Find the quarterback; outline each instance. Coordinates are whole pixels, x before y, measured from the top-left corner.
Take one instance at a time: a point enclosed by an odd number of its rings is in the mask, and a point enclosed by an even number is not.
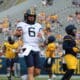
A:
[[[36,23],[36,14],[34,10],[35,9],[29,8],[31,9],[28,9],[24,15],[24,22],[21,22],[17,24],[17,28],[15,32],[15,35],[18,37],[22,36],[23,44],[23,45],[22,49],[25,61],[27,66],[26,71],[28,71],[28,74],[27,79],[30,80],[34,80],[34,78],[35,76],[40,74],[40,66],[41,68],[40,61],[40,55],[39,57],[40,53],[39,44],[40,37],[41,39],[41,34],[40,33],[42,29],[42,26],[38,23]]]

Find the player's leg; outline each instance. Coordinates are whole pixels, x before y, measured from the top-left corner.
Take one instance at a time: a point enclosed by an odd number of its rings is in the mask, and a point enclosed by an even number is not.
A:
[[[34,77],[38,76],[39,75],[41,70],[38,68],[34,68]]]
[[[51,64],[49,66],[49,80],[53,80],[55,76],[53,73],[52,69],[54,62],[55,64],[55,59],[53,58],[51,58]]]
[[[10,65],[11,63],[9,59],[6,59],[6,63],[7,69],[7,77],[10,77]]]
[[[27,76],[27,80],[34,80],[34,61],[33,57],[33,53],[32,50],[28,56],[24,56],[24,57],[27,67],[26,71],[28,72],[28,75],[25,76]]]
[[[10,59],[10,75],[9,79],[12,80],[13,80],[14,72],[14,65],[15,59]]]
[[[41,65],[40,60],[41,62],[40,58],[41,60],[40,56],[40,52],[37,51],[36,53],[34,50],[33,54],[34,52],[34,67],[35,65],[34,72],[34,77],[38,76],[40,73],[41,69]]]
[[[7,74],[8,80],[12,80],[12,73],[13,61],[12,59],[6,59],[7,67]]]
[[[64,75],[61,80],[70,80],[71,77],[74,73],[74,69],[69,69],[69,71],[68,69]]]
[[[28,69],[28,73],[27,80],[34,80],[34,67],[28,67],[27,71]]]
[[[67,68],[66,72],[61,80],[70,80],[71,77],[74,73],[75,68],[76,70],[77,64],[77,58],[72,55],[68,55],[64,56],[64,57],[66,64]]]
[[[20,77],[20,65],[18,56],[16,56],[14,60],[14,68],[13,66],[14,73],[15,78],[16,77]]]
[[[11,67],[11,75],[14,76],[14,74],[15,70],[14,65],[16,61],[16,59],[14,58],[12,59],[11,60],[11,64],[10,69]]]

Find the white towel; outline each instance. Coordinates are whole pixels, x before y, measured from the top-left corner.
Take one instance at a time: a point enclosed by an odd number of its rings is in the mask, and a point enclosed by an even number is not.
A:
[[[28,56],[31,50],[32,50],[32,46],[27,45],[23,45],[22,50],[23,50],[25,47],[26,50],[24,52],[22,51],[22,54],[24,56]]]

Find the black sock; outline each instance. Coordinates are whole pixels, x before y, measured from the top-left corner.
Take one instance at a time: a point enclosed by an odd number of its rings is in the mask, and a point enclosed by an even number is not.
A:
[[[74,70],[72,69],[69,70],[68,69],[64,75],[61,80],[70,80],[71,76],[74,74]]]

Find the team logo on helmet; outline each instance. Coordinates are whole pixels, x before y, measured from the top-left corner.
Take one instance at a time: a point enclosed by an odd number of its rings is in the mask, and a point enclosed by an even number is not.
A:
[[[36,15],[35,10],[33,8],[29,8],[31,9],[28,9],[26,13],[29,15]]]

